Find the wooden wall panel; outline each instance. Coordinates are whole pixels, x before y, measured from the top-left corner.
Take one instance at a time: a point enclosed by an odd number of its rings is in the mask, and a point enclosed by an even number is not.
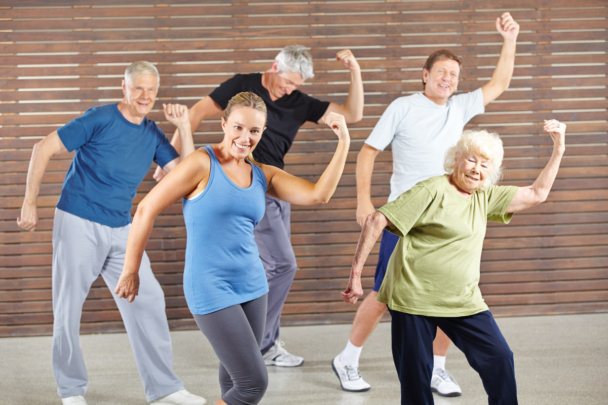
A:
[[[156,63],[162,77],[158,103],[177,100],[190,106],[234,74],[264,71],[284,45],[297,43],[312,48],[316,77],[303,85],[302,90],[318,98],[343,103],[348,89],[348,72],[332,59],[337,51],[350,47],[360,61],[366,94],[364,120],[351,127],[352,144],[345,173],[333,200],[321,207],[293,207],[292,240],[300,268],[284,309],[283,324],[351,322],[356,307],[342,304],[339,293],[344,287],[360,230],[355,221],[355,156],[387,105],[396,98],[420,91],[421,68],[427,56],[436,49],[448,47],[464,58],[460,91],[472,91],[490,80],[503,41],[493,24],[500,11],[510,11],[521,26],[514,76],[509,90],[468,125],[497,131],[505,143],[505,183],[525,186],[532,182],[548,160],[552,144],[539,130],[542,120],[554,117],[568,124],[567,152],[548,202],[515,217],[510,226],[489,225],[482,258],[482,290],[495,315],[504,316],[608,311],[608,139],[606,78],[608,12],[606,0],[491,0],[419,1],[288,2],[277,0],[229,2],[141,0],[4,0],[0,6],[0,336],[50,334],[52,330],[51,282],[52,222],[54,209],[72,154],[62,154],[50,162],[38,200],[41,223],[35,233],[21,232],[16,224],[22,202],[32,144],[93,106],[121,100],[120,81],[126,65],[139,59]],[[147,248],[155,272],[164,289],[172,329],[195,328],[183,297],[182,277],[186,236],[179,203],[159,217]],[[316,180],[330,159],[336,143],[333,133],[322,126],[305,124],[286,159],[288,172]],[[124,330],[110,293],[101,279],[96,281],[84,306],[82,331],[88,333]],[[378,155],[371,189],[376,207],[386,203],[392,166],[390,150]],[[210,120],[200,125],[194,137],[198,147],[221,140],[218,120]],[[370,290],[379,246],[375,246],[364,270],[364,289]],[[157,108],[150,115],[168,135],[174,131]],[[135,204],[155,185],[150,172],[138,191]]]

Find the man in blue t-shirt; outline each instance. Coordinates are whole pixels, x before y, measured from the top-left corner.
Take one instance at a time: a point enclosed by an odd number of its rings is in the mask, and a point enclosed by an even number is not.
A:
[[[94,107],[34,145],[28,173],[25,197],[18,226],[31,232],[38,226],[37,201],[41,182],[50,158],[58,153],[76,151],[65,178],[55,214],[53,232],[52,286],[54,323],[52,360],[54,372],[63,404],[86,405],[85,395],[88,385],[88,378],[80,345],[79,336],[82,307],[93,282],[101,275],[112,293],[122,272],[131,220],[130,211],[137,188],[148,172],[153,161],[169,171],[179,163],[180,157],[158,126],[146,117],[154,105],[160,80],[157,69],[149,62],[135,62],[126,69],[122,85],[124,97],[119,103]],[[149,259],[144,255],[140,270],[140,298],[132,304],[114,295],[133,349],[147,399],[151,404],[168,404],[201,405],[206,403],[205,399],[189,393],[172,370],[172,351],[163,291],[152,273]],[[181,159],[194,151],[187,107],[182,105],[163,105],[166,119],[178,128],[181,139]]]

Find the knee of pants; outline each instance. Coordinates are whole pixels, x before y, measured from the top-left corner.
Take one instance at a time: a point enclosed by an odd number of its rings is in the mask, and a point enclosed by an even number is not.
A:
[[[501,344],[494,347],[484,360],[485,365],[489,366],[493,368],[498,368],[506,366],[510,368],[513,363],[514,358],[513,353],[507,344]]]
[[[294,274],[297,270],[297,264],[295,260],[291,261],[287,261],[280,262],[275,262],[273,268],[266,269],[267,276],[272,277],[289,277]]]
[[[234,387],[237,391],[243,402],[249,404],[255,404],[259,403],[262,399],[268,387],[269,380],[267,371],[265,369],[264,372],[251,376],[251,379],[247,381],[246,386],[236,386]]]

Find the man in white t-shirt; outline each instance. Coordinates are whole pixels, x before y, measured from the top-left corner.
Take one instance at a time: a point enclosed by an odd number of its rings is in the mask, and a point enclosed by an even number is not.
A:
[[[495,21],[498,32],[503,36],[504,42],[498,63],[490,81],[475,91],[451,97],[458,85],[461,60],[449,50],[438,50],[428,58],[423,69],[423,80],[424,92],[396,99],[386,109],[358,155],[356,171],[357,185],[357,221],[362,228],[366,218],[375,211],[370,194],[373,167],[377,154],[392,143],[393,163],[393,174],[391,178],[389,203],[419,182],[435,176],[444,174],[443,163],[446,151],[459,140],[467,122],[475,116],[484,112],[484,107],[503,93],[508,87],[513,73],[516,43],[519,26],[507,12]],[[376,300],[388,262],[398,238],[385,230],[382,238],[373,291],[367,296],[357,311],[347,347],[332,360],[332,367],[339,378],[343,390],[356,392],[370,390],[370,385],[363,380],[358,371],[359,358],[363,345],[375,328],[387,307]],[[461,396],[460,388],[449,372],[445,371],[445,360],[451,341],[439,328],[434,343],[434,366],[431,386],[434,392],[444,396]]]

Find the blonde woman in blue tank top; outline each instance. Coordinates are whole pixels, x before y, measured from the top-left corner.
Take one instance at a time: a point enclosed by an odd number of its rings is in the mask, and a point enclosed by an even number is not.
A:
[[[156,216],[183,197],[183,209],[187,232],[187,244],[184,277],[184,292],[189,307],[199,327],[208,339],[220,361],[220,373],[221,398],[216,404],[240,405],[260,403],[268,384],[267,372],[260,350],[264,329],[268,288],[267,281],[254,238],[253,229],[263,216],[265,208],[265,194],[297,205],[313,205],[328,202],[335,190],[343,171],[349,148],[350,140],[344,117],[335,113],[328,114],[325,121],[338,137],[337,149],[331,161],[316,184],[291,175],[276,167],[255,163],[251,154],[263,133],[267,117],[265,104],[256,94],[240,93],[231,99],[222,118],[222,126],[225,136],[221,143],[200,149],[190,155],[172,171],[142,200],[137,209],[129,236],[123,272],[114,293],[131,302],[137,297],[139,283],[138,268]]]

